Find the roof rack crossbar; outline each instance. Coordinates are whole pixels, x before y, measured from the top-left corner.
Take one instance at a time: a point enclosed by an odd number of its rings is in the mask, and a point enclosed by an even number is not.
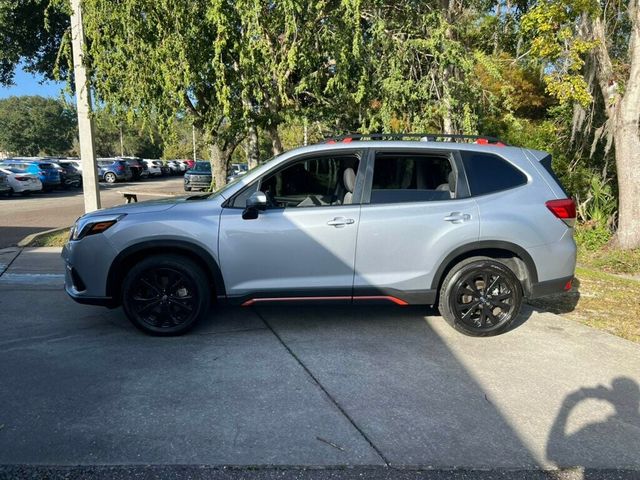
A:
[[[432,133],[382,133],[360,134],[355,133],[353,134],[331,135],[325,135],[325,143],[332,142],[340,142],[346,139],[355,140],[383,140],[387,141],[400,140],[404,138],[410,138],[425,139],[428,141],[437,141],[438,138],[453,140],[463,139],[468,140],[482,140],[493,143],[508,145],[496,137],[484,135],[468,135],[454,134]]]

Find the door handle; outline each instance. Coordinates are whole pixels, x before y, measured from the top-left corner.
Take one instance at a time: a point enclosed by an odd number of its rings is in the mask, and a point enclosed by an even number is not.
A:
[[[444,220],[453,223],[457,224],[460,223],[467,221],[471,219],[471,215],[469,214],[464,213],[460,212],[452,212],[452,213],[445,217],[444,216]]]
[[[345,226],[345,225],[349,225],[355,223],[355,220],[353,219],[342,217],[335,217],[334,219],[327,222],[327,225],[336,227],[337,228],[341,228]]]

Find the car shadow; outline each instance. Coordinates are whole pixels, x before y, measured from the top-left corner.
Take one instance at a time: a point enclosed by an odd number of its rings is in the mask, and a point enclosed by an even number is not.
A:
[[[567,292],[547,296],[536,299],[530,300],[527,303],[537,309],[556,314],[564,314],[572,312],[577,306],[580,300],[581,295],[580,290],[581,283],[578,278],[574,278],[571,290]]]

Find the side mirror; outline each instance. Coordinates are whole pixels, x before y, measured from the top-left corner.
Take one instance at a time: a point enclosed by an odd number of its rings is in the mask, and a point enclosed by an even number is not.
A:
[[[246,201],[246,207],[242,215],[242,219],[248,220],[257,219],[260,211],[264,211],[267,206],[267,199],[266,194],[261,191],[255,191]]]

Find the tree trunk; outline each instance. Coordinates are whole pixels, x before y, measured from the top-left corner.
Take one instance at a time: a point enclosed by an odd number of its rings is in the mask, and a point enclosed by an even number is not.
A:
[[[227,184],[227,173],[232,151],[231,152],[223,150],[217,143],[212,143],[209,148],[210,152],[210,159],[212,166],[212,183],[211,187],[212,191],[217,190],[223,187]]]
[[[250,125],[248,132],[248,143],[247,154],[248,168],[251,169],[257,166],[259,161],[259,156],[258,133],[256,125]]]
[[[271,140],[272,144],[273,155],[277,155],[281,154],[284,150],[277,128],[277,124],[271,123],[265,128]]]
[[[639,126],[640,110],[640,7],[637,0],[630,0],[628,12],[631,26],[629,49],[630,73],[622,96],[615,80],[610,57],[607,47],[605,26],[600,18],[596,18],[593,23],[593,34],[599,44],[596,48],[598,82],[605,102],[606,112],[614,142],[619,195],[618,216],[618,227],[614,242],[617,247],[623,249],[640,248],[640,131]]]

